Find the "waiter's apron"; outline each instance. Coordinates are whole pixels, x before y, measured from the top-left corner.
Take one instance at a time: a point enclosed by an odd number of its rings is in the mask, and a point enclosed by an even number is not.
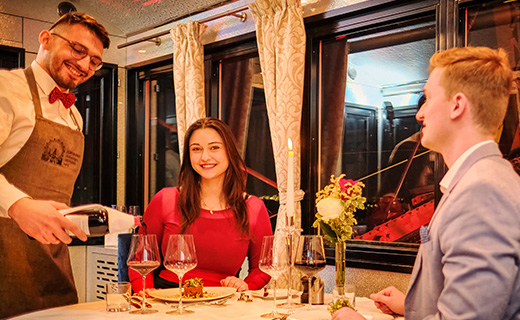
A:
[[[77,303],[78,299],[71,268],[69,253],[66,244],[46,245],[28,237],[18,226],[14,220],[0,217],[0,318],[40,309]],[[80,131],[43,118],[36,82],[31,67],[25,70],[33,101],[36,115],[34,130],[26,143],[16,155],[7,163],[0,170],[9,182],[33,198],[40,200],[52,200],[69,204],[73,192],[75,181],[79,173],[83,159],[84,137]]]

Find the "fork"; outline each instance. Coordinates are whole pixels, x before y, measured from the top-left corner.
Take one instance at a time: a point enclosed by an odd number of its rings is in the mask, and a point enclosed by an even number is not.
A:
[[[186,307],[193,306],[201,305],[218,306],[224,306],[225,304],[231,297],[224,297],[226,298],[217,299],[219,300],[200,302],[192,303],[188,303],[187,302]],[[167,302],[165,302],[165,304],[173,308],[178,308],[178,305],[176,304],[171,304]]]
[[[227,301],[231,299],[231,297],[226,297],[221,299],[212,301],[202,302],[200,304],[216,306],[224,306],[224,305]]]

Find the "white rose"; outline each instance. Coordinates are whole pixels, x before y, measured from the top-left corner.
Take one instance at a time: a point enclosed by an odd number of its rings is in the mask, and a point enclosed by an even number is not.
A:
[[[327,223],[330,219],[334,219],[338,217],[341,213],[343,211],[343,207],[341,203],[341,200],[333,198],[324,198],[318,202],[316,206],[319,214],[322,216],[322,220]]]

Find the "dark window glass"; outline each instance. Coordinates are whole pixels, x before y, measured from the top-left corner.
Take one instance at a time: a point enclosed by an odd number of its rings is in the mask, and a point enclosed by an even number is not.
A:
[[[230,126],[235,136],[238,147],[246,163],[248,171],[247,192],[263,199],[272,216],[278,211],[278,203],[276,199],[278,192],[276,188],[276,176],[273,152],[262,78],[259,57],[244,57],[226,60],[220,62],[220,89],[219,102],[220,118]]]
[[[477,46],[483,46],[495,49],[500,48],[505,49],[509,56],[509,62],[515,72],[517,80],[520,67],[520,45],[519,41],[520,31],[520,4],[516,2],[502,3],[480,4],[461,9],[461,17],[465,17],[461,29],[464,30],[463,45],[476,47]],[[511,160],[520,173],[520,141],[516,138],[518,127],[518,93],[515,89],[510,96],[509,104],[499,142],[500,148],[505,157]]]
[[[358,224],[355,228],[354,239],[393,242],[418,242],[417,232],[420,226],[428,223],[433,213],[434,190],[433,179],[433,159],[428,151],[418,145],[420,125],[415,118],[423,88],[428,76],[427,69],[429,58],[435,51],[435,24],[432,16],[424,22],[404,26],[398,25],[386,27],[385,31],[362,35],[353,34],[321,41],[321,70],[319,82],[321,127],[320,132],[320,164],[319,187],[323,188],[329,181],[331,175],[345,174],[347,179],[360,180],[365,184],[363,195],[367,198],[366,209],[355,213]],[[415,153],[423,155],[413,160],[407,170],[408,159]]]

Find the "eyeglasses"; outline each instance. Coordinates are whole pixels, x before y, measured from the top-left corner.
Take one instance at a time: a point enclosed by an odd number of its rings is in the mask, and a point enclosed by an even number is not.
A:
[[[57,36],[65,41],[70,45],[71,49],[71,54],[73,58],[81,60],[82,59],[89,55],[88,50],[86,47],[76,42],[72,41],[71,41],[56,33],[51,33],[51,35]],[[89,69],[93,71],[98,71],[96,70],[102,69],[101,68],[103,64],[102,60],[96,57],[90,57]]]

